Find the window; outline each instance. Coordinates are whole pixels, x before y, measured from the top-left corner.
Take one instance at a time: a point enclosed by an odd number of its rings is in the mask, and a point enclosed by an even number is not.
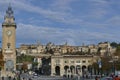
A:
[[[85,59],[84,61],[83,59],[82,63],[86,63]]]
[[[74,63],[74,61],[71,61],[71,63]]]
[[[68,61],[64,61],[64,63],[68,63]]]
[[[88,64],[89,63],[92,61],[88,60]]]
[[[76,62],[76,63],[80,63],[80,60],[79,60],[77,61]]]
[[[56,64],[59,64],[60,62],[59,58],[57,61],[56,59]]]
[[[9,50],[11,44],[9,43],[7,43],[7,46]]]

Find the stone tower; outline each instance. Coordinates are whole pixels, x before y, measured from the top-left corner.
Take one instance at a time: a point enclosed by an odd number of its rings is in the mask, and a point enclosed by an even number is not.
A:
[[[14,21],[15,19],[13,15],[13,11],[11,6],[9,5],[7,10],[6,11],[6,15],[4,17],[4,22],[2,24],[2,53],[4,57],[3,60],[4,58],[4,68],[2,72],[3,77],[4,76],[8,75],[6,76],[12,76],[14,70],[16,70],[16,23]]]

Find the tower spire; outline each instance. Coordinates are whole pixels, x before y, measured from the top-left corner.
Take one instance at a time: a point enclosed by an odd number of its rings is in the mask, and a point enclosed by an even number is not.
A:
[[[11,3],[9,1],[9,6],[11,6]]]
[[[4,26],[7,25],[12,25],[16,27],[16,23],[14,22],[15,20],[13,13],[12,6],[11,8],[11,3],[9,3],[8,8],[6,11],[6,13],[4,17],[4,21],[2,25]]]
[[[6,16],[4,17],[13,18],[14,18],[13,13],[13,12],[10,2],[8,8],[6,11]]]

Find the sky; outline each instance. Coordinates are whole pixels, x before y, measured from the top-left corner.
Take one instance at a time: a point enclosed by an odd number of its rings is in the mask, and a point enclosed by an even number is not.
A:
[[[120,0],[0,0],[0,26],[1,24],[0,31],[0,40],[2,40],[2,24],[4,21],[4,16],[8,7],[10,3],[14,12],[15,21],[17,25],[16,34],[16,46],[20,46],[22,44],[36,44],[38,41],[42,44],[46,44],[49,42],[51,42],[57,45],[59,45],[63,44],[67,42],[70,45],[74,45],[78,46],[83,44],[96,44],[100,42],[106,42],[104,41],[115,42],[120,42]]]

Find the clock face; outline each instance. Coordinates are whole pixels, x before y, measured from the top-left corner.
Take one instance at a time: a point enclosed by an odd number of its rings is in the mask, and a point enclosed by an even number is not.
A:
[[[9,31],[8,29],[7,34],[9,37],[12,33],[12,31],[10,30]]]

